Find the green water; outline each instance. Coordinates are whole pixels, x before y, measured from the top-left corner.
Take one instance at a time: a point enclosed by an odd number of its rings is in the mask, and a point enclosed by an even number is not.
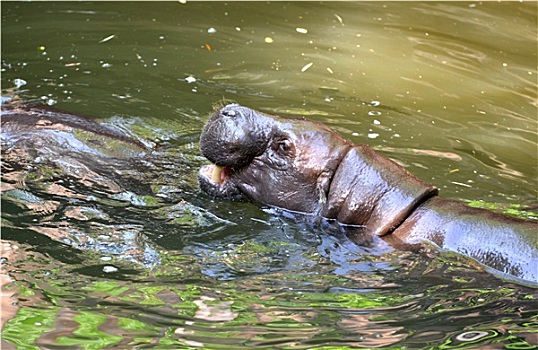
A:
[[[367,143],[440,189],[441,195],[534,218],[537,214],[524,208],[536,206],[538,169],[537,80],[537,2],[389,2],[273,2],[186,2],[2,2],[1,50],[3,94],[50,105],[61,110],[92,117],[154,144],[144,162],[131,162],[134,150],[99,139],[111,149],[112,163],[99,157],[78,158],[60,146],[41,147],[37,137],[28,141],[35,148],[19,166],[7,154],[15,139],[2,139],[2,271],[9,276],[3,289],[2,349],[259,348],[328,349],[363,348],[409,349],[492,348],[532,349],[538,345],[536,291],[498,279],[466,259],[433,249],[424,255],[395,251],[381,243],[377,248],[360,247],[280,211],[251,204],[213,201],[197,190],[196,171],[205,162],[198,150],[198,136],[214,104],[228,99],[268,113],[303,116],[326,123],[355,143]],[[79,140],[89,140],[93,135],[75,134]]]

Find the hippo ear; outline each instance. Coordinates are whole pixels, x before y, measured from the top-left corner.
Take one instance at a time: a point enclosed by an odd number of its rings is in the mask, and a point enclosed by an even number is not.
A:
[[[415,208],[428,198],[437,193],[437,188],[422,181],[394,162],[378,154],[372,149],[365,145],[360,145],[351,149],[341,161],[331,183],[327,201],[322,212],[322,216],[335,219],[344,224],[363,225],[368,232],[381,236],[389,233],[408,217]]]

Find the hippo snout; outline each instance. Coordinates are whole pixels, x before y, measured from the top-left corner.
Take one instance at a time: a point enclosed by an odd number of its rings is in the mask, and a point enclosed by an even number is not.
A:
[[[267,129],[267,124],[263,115],[253,110],[237,105],[228,105],[213,114],[209,121],[203,129],[200,141],[200,148],[203,155],[211,162],[219,166],[227,166],[235,168],[239,168],[247,164],[254,158],[264,152],[269,138],[268,133],[271,128]]]

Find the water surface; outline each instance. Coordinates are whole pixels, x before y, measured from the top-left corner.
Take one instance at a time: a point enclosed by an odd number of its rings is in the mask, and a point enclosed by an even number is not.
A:
[[[441,195],[535,219],[537,198],[537,6],[535,2],[414,2],[410,3],[354,2],[197,3],[159,2],[2,2],[2,93],[84,116],[132,136],[150,148],[144,150],[101,136],[67,130],[46,140],[45,135],[20,138],[5,134],[2,141],[2,269],[4,274],[2,348],[38,349],[165,348],[324,348],[507,348],[530,349],[538,346],[536,290],[501,280],[467,259],[431,248],[419,254],[395,251],[378,240],[371,246],[358,246],[343,236],[282,211],[250,204],[213,201],[198,190],[195,173],[205,161],[198,150],[198,136],[214,104],[228,99],[262,111],[283,115],[302,115],[324,122],[355,143],[367,143],[440,189]]]

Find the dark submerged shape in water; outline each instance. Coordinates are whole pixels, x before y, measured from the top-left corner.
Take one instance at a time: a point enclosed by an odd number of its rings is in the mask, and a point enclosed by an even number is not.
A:
[[[353,235],[363,237],[380,236],[397,248],[408,248],[424,242],[433,242],[441,248],[457,252],[473,258],[504,276],[528,284],[538,285],[538,223],[505,216],[483,209],[472,208],[462,203],[437,197],[437,188],[419,179],[397,164],[377,153],[366,145],[356,145],[344,139],[334,131],[322,124],[304,119],[293,119],[267,115],[232,103],[214,113],[203,130],[200,142],[201,152],[213,164],[202,167],[199,172],[200,189],[217,199],[249,200],[294,211],[334,220],[348,228]]]

